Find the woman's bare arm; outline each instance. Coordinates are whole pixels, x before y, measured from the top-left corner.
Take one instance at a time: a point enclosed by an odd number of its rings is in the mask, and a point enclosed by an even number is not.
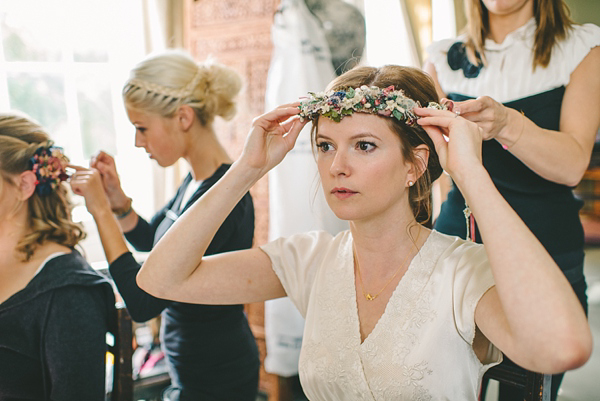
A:
[[[215,303],[220,304],[253,302],[284,296],[285,292],[273,270],[268,256],[258,249],[239,251],[204,257],[204,253],[216,232],[230,212],[251,187],[272,168],[280,162],[293,147],[304,124],[295,116],[299,111],[296,104],[282,106],[255,119],[241,157],[235,162],[221,179],[181,216],[155,246],[138,274],[137,280],[140,287],[149,293],[158,297],[180,301],[199,303]]]
[[[517,364],[529,369],[546,373],[557,373],[580,366],[589,358],[592,347],[592,337],[583,309],[570,285],[550,255],[497,190],[481,162],[481,146],[483,134],[477,124],[455,116],[452,112],[418,108],[417,114],[424,117],[418,121],[433,139],[443,167],[453,178],[475,216],[487,253],[496,285],[482,297],[476,309],[475,321],[482,333]],[[442,134],[450,138],[447,143]]]

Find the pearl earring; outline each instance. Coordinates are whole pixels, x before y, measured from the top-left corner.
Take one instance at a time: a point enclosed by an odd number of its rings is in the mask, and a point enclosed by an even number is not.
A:
[[[408,181],[408,186],[411,187],[415,184],[414,183],[413,181]]]

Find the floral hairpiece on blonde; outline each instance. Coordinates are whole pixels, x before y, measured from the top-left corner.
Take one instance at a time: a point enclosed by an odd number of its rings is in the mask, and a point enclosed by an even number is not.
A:
[[[309,97],[301,99],[299,116],[303,119],[314,119],[320,115],[331,119],[336,122],[340,122],[342,118],[357,112],[369,113],[394,118],[411,126],[415,125],[418,118],[413,111],[415,107],[421,107],[420,103],[406,96],[402,90],[396,90],[393,85],[383,88],[363,85],[359,88],[349,88],[342,90],[315,93],[309,92]],[[426,108],[445,110],[445,106],[431,101]]]
[[[30,159],[30,168],[36,175],[37,179],[35,183],[38,195],[44,196],[49,194],[56,190],[62,181],[68,180],[68,176],[65,169],[68,162],[68,158],[63,153],[61,148],[53,146],[39,148]]]

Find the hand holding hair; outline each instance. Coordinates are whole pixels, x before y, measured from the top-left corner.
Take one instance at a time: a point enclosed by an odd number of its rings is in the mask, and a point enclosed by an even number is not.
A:
[[[519,138],[523,125],[522,116],[519,116],[517,111],[511,109],[505,106],[488,96],[483,96],[476,99],[472,99],[460,102],[454,102],[454,110],[459,112],[461,116],[470,121],[477,123],[479,127],[483,129],[484,140],[497,139],[502,143],[508,142],[509,146]]]
[[[454,179],[459,181],[467,176],[475,169],[483,167],[482,162],[481,149],[483,137],[482,129],[476,124],[451,111],[421,108],[415,108],[415,112],[420,118],[416,121],[427,133],[431,138],[436,148],[442,168],[448,172]]]
[[[70,164],[69,167],[75,170],[75,172],[70,179],[70,184],[74,194],[84,197],[88,211],[95,217],[102,213],[111,214],[111,206],[108,198],[104,190],[102,180],[100,173],[97,169],[84,167]]]
[[[130,201],[122,189],[119,177],[116,168],[116,164],[113,157],[104,151],[100,151],[90,159],[90,168],[97,170],[100,174],[102,185],[110,203],[111,209],[116,210],[122,209],[128,205]]]

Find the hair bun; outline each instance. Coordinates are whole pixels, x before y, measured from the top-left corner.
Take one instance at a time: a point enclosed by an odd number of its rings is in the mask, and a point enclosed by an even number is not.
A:
[[[227,120],[232,119],[236,112],[236,104],[234,99],[240,91],[242,86],[242,82],[239,74],[229,67],[210,61],[198,66],[198,72],[192,82],[197,82],[196,86],[191,95],[191,100],[188,104],[193,107],[197,106],[199,110],[204,116],[205,122],[211,121],[215,116],[219,116]]]

